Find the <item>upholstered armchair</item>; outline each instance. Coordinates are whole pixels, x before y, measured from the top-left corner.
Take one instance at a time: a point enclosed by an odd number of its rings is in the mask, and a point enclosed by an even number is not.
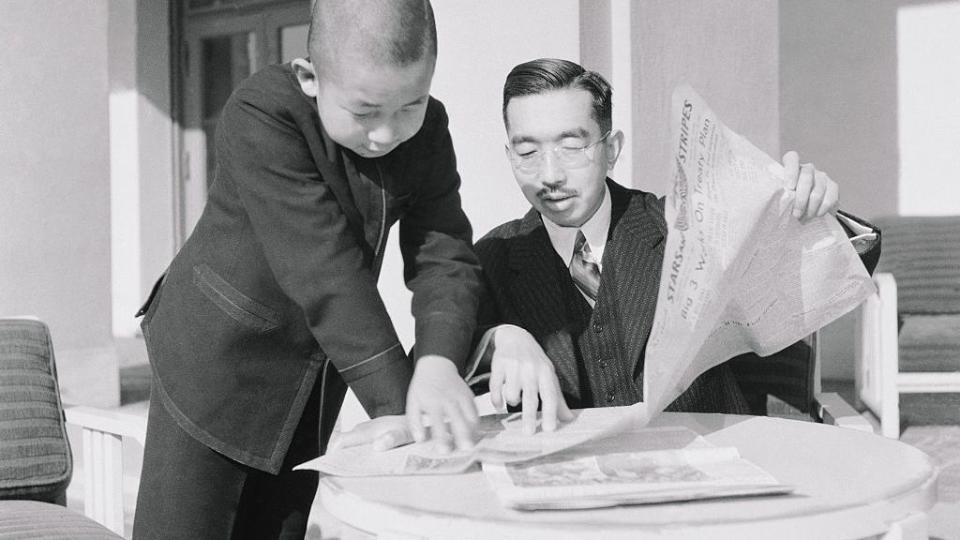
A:
[[[15,538],[114,539],[123,533],[122,499],[119,446],[123,433],[142,439],[143,421],[122,423],[107,411],[84,409],[71,411],[83,430],[84,454],[85,516],[66,508],[66,490],[73,473],[73,456],[67,434],[64,409],[60,399],[53,346],[47,326],[36,318],[0,318],[0,539]]]
[[[865,303],[859,313],[855,358],[857,399],[877,420],[884,435],[895,438],[900,434],[900,393],[960,393],[960,216],[935,216],[913,217],[899,216],[876,219],[876,223],[883,232],[883,254],[874,279],[880,292]]]

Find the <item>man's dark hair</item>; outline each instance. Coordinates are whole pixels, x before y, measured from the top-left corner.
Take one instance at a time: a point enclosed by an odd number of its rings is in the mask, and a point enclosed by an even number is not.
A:
[[[602,133],[612,129],[612,90],[610,85],[599,73],[588,70],[573,62],[560,59],[542,58],[523,63],[514,67],[508,75],[504,84],[502,112],[505,125],[509,127],[507,117],[507,106],[512,98],[543,93],[556,90],[571,88],[585,90],[591,94],[593,101],[593,116],[599,125]]]
[[[315,0],[308,35],[308,50],[314,65],[321,64],[329,68],[337,63],[333,62],[345,51],[363,56],[384,65],[406,66],[429,55],[435,59],[437,52],[437,39],[434,15],[429,0]]]

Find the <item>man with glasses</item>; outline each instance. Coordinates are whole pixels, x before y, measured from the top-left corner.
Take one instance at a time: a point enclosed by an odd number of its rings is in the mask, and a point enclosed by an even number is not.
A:
[[[624,134],[611,126],[611,86],[598,74],[565,60],[539,59],[516,66],[506,79],[503,96],[503,116],[508,138],[506,149],[519,187],[533,208],[523,217],[495,228],[475,245],[484,270],[486,289],[480,309],[481,346],[480,371],[490,370],[491,399],[497,408],[506,404],[522,406],[524,430],[534,433],[538,404],[542,410],[542,429],[550,431],[570,416],[570,408],[629,405],[642,400],[642,356],[655,311],[666,231],[662,198],[624,187],[607,177],[624,146]],[[700,376],[668,409],[696,412],[748,413],[749,408],[729,366],[723,363]],[[800,166],[795,151],[783,156],[790,187],[797,189],[794,216],[803,220],[834,211],[838,200],[838,185],[811,165]]]

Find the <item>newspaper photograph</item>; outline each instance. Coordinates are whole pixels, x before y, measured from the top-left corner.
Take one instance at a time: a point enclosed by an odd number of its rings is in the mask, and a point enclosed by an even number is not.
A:
[[[575,448],[549,456],[521,463],[497,464],[483,463],[483,472],[503,505],[515,509],[528,510],[593,508],[629,504],[646,504],[710,498],[791,492],[792,488],[779,482],[767,472],[740,457],[736,448],[714,446],[691,430],[679,426],[628,431],[615,438],[597,439]]]

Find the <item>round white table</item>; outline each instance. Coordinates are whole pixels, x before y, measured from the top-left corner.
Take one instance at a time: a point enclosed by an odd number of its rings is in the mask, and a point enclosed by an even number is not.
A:
[[[718,446],[735,446],[744,458],[762,467],[781,482],[797,487],[792,494],[632,506],[593,510],[521,512],[502,507],[480,471],[460,475],[357,478],[321,477],[316,503],[347,525],[381,539],[493,540],[498,539],[682,539],[709,538],[842,539],[871,537],[906,538],[927,538],[926,513],[936,502],[936,469],[929,457],[911,446],[868,433],[820,424],[774,418],[710,414],[664,413],[650,425],[687,426]]]

